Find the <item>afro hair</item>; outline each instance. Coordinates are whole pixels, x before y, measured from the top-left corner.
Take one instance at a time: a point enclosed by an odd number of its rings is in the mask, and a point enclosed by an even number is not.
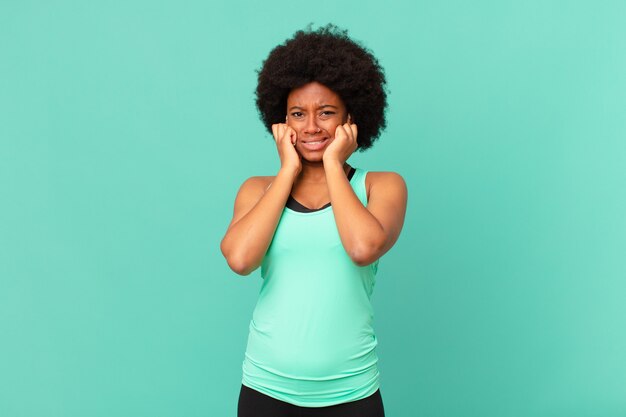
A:
[[[272,124],[283,122],[285,118],[287,98],[292,90],[310,82],[316,81],[324,85],[339,95],[359,129],[358,147],[361,151],[370,148],[386,125],[385,112],[387,105],[386,80],[383,69],[369,50],[348,37],[347,31],[330,24],[313,31],[310,26],[303,30],[297,31],[294,36],[272,50],[258,72],[258,83],[256,91],[256,104],[262,121],[270,132]]]

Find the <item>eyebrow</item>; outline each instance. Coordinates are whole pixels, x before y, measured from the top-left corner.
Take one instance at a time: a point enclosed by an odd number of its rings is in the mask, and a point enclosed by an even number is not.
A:
[[[338,106],[336,106],[328,104],[325,104],[318,106],[317,109],[320,109],[328,107],[336,109],[338,109]],[[299,106],[293,106],[289,108],[289,111],[292,111],[297,109],[302,110],[304,110],[304,108]]]

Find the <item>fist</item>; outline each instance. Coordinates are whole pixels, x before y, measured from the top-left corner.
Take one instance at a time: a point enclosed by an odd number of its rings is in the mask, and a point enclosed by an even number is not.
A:
[[[323,157],[324,163],[334,161],[343,164],[358,147],[357,136],[358,131],[356,125],[348,122],[342,125],[338,125],[335,131],[335,136],[332,142],[325,151]]]
[[[297,137],[296,131],[284,123],[272,124],[272,131],[276,144],[282,168],[292,168],[299,172],[301,168],[301,164],[300,157],[296,151],[295,148]]]

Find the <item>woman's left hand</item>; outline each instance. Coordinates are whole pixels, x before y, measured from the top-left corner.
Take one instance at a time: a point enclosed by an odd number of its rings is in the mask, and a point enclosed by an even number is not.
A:
[[[338,125],[335,132],[335,136],[331,144],[324,150],[323,159],[324,164],[336,162],[343,166],[344,163],[357,148],[357,128],[356,124],[346,123],[342,125]]]

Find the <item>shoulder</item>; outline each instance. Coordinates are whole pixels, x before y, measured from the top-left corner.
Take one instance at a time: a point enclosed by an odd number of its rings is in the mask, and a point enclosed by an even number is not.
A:
[[[387,171],[383,172],[373,171],[367,171],[366,183],[367,182],[374,184],[382,183],[391,184],[405,184],[403,177],[399,174],[395,172],[391,172]]]
[[[254,176],[245,180],[241,185],[240,189],[252,189],[265,188],[271,184],[275,177],[276,176]]]
[[[385,190],[387,192],[391,191],[391,192],[406,196],[407,192],[407,187],[404,178],[399,174],[395,172],[380,172],[373,171],[367,172],[366,181],[366,185],[368,197],[373,193],[377,193],[381,190]]]
[[[276,176],[254,176],[245,180],[240,187],[237,196],[238,199],[259,198],[263,195],[272,182]]]

